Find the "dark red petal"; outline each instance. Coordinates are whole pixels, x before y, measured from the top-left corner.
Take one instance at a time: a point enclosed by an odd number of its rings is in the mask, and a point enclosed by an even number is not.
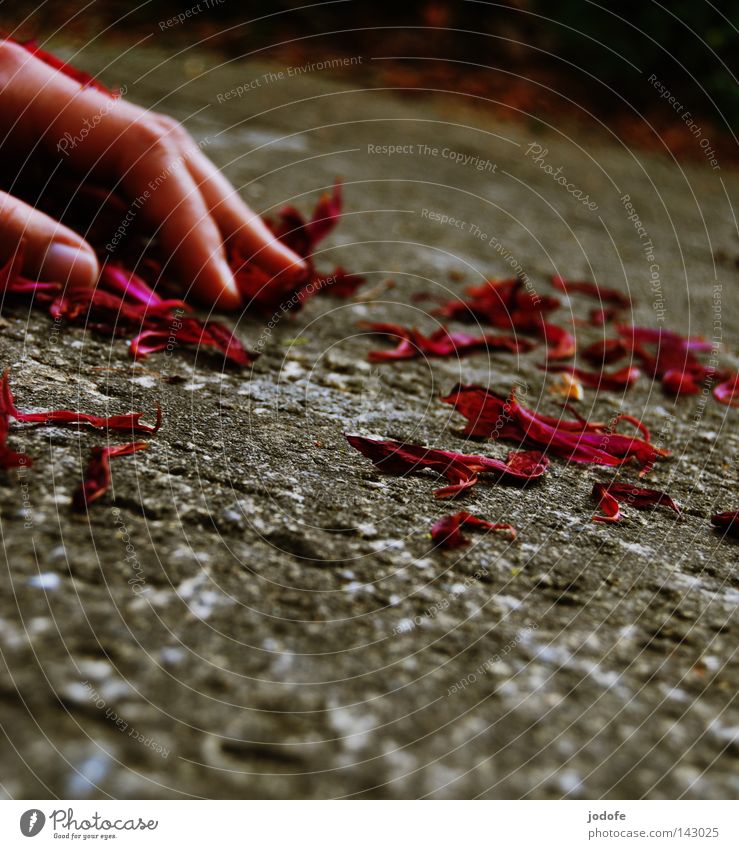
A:
[[[508,531],[511,541],[517,537],[515,526],[505,523],[491,523],[464,511],[460,511],[454,514],[443,516],[432,525],[431,532],[431,537],[434,543],[440,547],[449,549],[466,546],[470,543],[461,533],[462,527],[496,531]]]
[[[306,227],[312,248],[332,231],[338,222],[342,209],[342,203],[341,181],[336,179],[331,193],[325,192],[319,200],[313,213],[311,220]]]
[[[22,42],[14,42],[14,39],[5,39],[18,44],[48,65],[64,74],[84,86],[92,87],[112,97],[119,97],[118,92],[114,92],[109,89],[100,83],[91,75],[69,64],[64,62],[54,55],[40,48],[34,40]]]
[[[576,341],[573,335],[560,326],[544,321],[541,322],[543,335],[547,345],[547,356],[548,360],[563,359],[571,357],[576,353]]]
[[[9,370],[6,370],[0,381],[0,395],[3,413],[10,416],[20,423],[63,426],[68,425],[76,426],[85,425],[93,428],[119,432],[144,433],[154,434],[158,431],[162,423],[161,406],[157,406],[156,420],[154,425],[147,425],[140,422],[143,412],[109,416],[98,416],[70,410],[56,410],[33,413],[24,413],[17,410],[9,381]]]
[[[438,329],[430,336],[425,336],[415,329],[387,323],[360,322],[359,326],[364,327],[376,333],[399,340],[397,348],[386,351],[373,351],[368,354],[368,360],[376,362],[411,359],[423,356],[439,358],[453,356],[460,356],[479,350],[505,350],[513,352],[529,351],[532,346],[530,342],[509,336],[495,335],[474,336],[458,332],[452,333],[443,327]]]
[[[619,466],[634,459],[641,467],[642,476],[649,470],[658,456],[665,456],[669,453],[650,444],[648,432],[641,422],[631,417],[618,416],[610,426],[603,423],[572,421],[540,414],[523,406],[512,393],[507,399],[479,386],[457,386],[449,396],[440,400],[454,406],[468,421],[465,435],[498,439],[511,439],[522,445],[577,462],[611,466]],[[614,429],[620,421],[630,421],[643,431],[645,439],[618,433]]]
[[[477,484],[479,473],[488,473],[513,483],[524,483],[541,477],[547,469],[548,461],[537,452],[511,452],[507,461],[476,455],[467,455],[388,440],[376,440],[356,435],[346,434],[349,444],[373,462],[380,471],[393,475],[413,474],[427,468],[443,475],[450,481],[450,485],[436,490],[435,496],[439,498],[454,497]]]
[[[597,500],[601,515],[593,515],[593,521],[607,523],[614,523],[620,521],[621,515],[618,500],[611,494],[608,491],[607,485],[600,483],[595,483],[593,487],[592,495]]]
[[[693,375],[686,371],[678,369],[669,369],[663,376],[661,382],[664,389],[671,394],[676,396],[689,395],[694,395],[700,393],[700,386],[696,381]]]
[[[86,510],[89,505],[103,496],[109,488],[111,479],[110,472],[110,458],[134,453],[149,447],[147,442],[136,442],[122,445],[105,447],[96,446],[92,448],[82,483],[74,493],[72,499],[72,508],[76,511]]]
[[[593,343],[582,350],[582,356],[589,361],[597,365],[602,365],[609,364],[621,358],[627,354],[629,350],[621,339],[606,339]]]
[[[734,407],[739,406],[739,374],[734,374],[726,380],[716,385],[713,390],[714,397],[721,403]]]
[[[711,522],[716,528],[725,529],[725,532],[733,536],[739,537],[739,509],[732,511],[726,511],[716,514],[711,517]]]
[[[593,488],[593,497],[599,500],[599,505],[604,515],[592,517],[594,521],[607,522],[616,522],[620,519],[619,503],[628,505],[640,510],[659,505],[667,507],[680,515],[681,507],[667,494],[658,490],[643,488],[625,482],[613,482],[608,484],[596,483]]]
[[[574,366],[564,365],[558,365],[549,363],[538,367],[551,372],[560,372],[569,374],[579,380],[583,385],[597,389],[620,391],[630,387],[639,379],[641,373],[638,368],[631,366],[624,367],[611,373],[603,372],[590,372]]]
[[[367,278],[360,275],[350,273],[341,266],[337,266],[331,274],[325,275],[316,275],[311,282],[316,295],[326,295],[339,298],[347,298],[356,294],[357,290],[367,282]]]
[[[611,303],[624,308],[631,306],[631,299],[626,295],[620,291],[612,288],[600,286],[597,284],[587,281],[569,281],[558,275],[553,275],[551,278],[552,285],[557,289],[568,294],[574,292],[585,294],[605,302]]]

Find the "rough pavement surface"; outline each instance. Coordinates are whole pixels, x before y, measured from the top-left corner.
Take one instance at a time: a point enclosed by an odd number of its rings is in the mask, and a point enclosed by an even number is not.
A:
[[[164,407],[165,425],[144,453],[113,461],[114,490],[83,518],[69,513],[69,499],[98,435],[59,429],[14,429],[9,444],[34,456],[33,469],[0,479],[5,586],[0,605],[3,792],[11,797],[372,797],[705,798],[737,795],[736,543],[710,530],[711,513],[737,507],[737,412],[702,396],[675,403],[645,379],[626,394],[587,392],[580,412],[606,421],[619,409],[641,416],[673,456],[649,474],[650,485],[671,492],[685,513],[630,511],[618,527],[594,524],[590,489],[609,472],[555,461],[546,480],[525,490],[484,483],[457,505],[492,520],[514,522],[519,540],[475,534],[462,553],[433,551],[428,527],[451,506],[433,499],[436,477],[385,478],[345,443],[345,431],[505,456],[507,445],[467,443],[457,433],[462,420],[437,398],[460,380],[505,389],[523,383],[528,404],[553,413],[561,402],[546,391],[539,349],[523,356],[476,354],[462,360],[369,365],[366,353],[382,343],[355,327],[359,320],[390,320],[433,330],[433,301],[410,300],[415,291],[450,297],[468,284],[524,270],[541,294],[554,271],[627,289],[636,300],[633,322],[697,333],[721,343],[720,364],[738,365],[731,352],[736,336],[737,175],[633,153],[607,137],[536,124],[492,122],[481,100],[407,97],[359,89],[347,77],[238,62],[221,68],[208,54],[135,51],[118,58],[90,52],[75,60],[112,84],[125,82],[132,100],[178,116],[260,213],[291,201],[308,210],[337,174],[345,180],[346,215],[317,257],[322,269],[339,263],[370,278],[368,289],[393,279],[367,303],[316,297],[300,312],[281,313],[266,331],[264,318],[240,317],[236,332],[263,353],[252,372],[225,371],[217,360],[180,350],[132,365],[125,341],[101,339],[18,306],[3,308],[1,348],[21,408],[69,406],[100,413]],[[593,303],[574,294],[567,308],[583,316]],[[414,146],[387,156],[372,145]],[[578,327],[578,339],[593,341],[600,331]],[[456,218],[457,226],[431,219],[429,211]],[[572,183],[569,192],[543,165]],[[628,219],[635,209],[647,235]]]

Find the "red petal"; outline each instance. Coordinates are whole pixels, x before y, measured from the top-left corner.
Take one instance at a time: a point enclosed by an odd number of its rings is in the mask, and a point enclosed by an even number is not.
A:
[[[118,432],[145,433],[155,434],[162,425],[161,406],[157,406],[156,421],[154,425],[141,424],[140,420],[144,413],[132,413],[105,417],[67,410],[56,410],[33,413],[22,413],[16,408],[9,382],[9,370],[5,371],[0,382],[0,390],[4,412],[20,423],[48,425],[71,425],[75,426],[86,425],[95,428]]]
[[[734,511],[727,511],[716,514],[711,517],[711,522],[715,527],[725,529],[728,534],[739,537],[739,510]]]
[[[700,387],[691,373],[677,369],[670,369],[663,375],[661,383],[664,389],[668,392],[677,396],[698,394],[700,391]]]
[[[591,388],[618,391],[626,389],[635,383],[642,374],[637,367],[624,367],[612,373],[600,372],[590,372],[574,366],[547,364],[538,367],[550,372],[564,372],[578,379],[582,384]]]
[[[602,301],[614,304],[618,306],[626,308],[631,306],[631,299],[626,295],[620,291],[612,288],[603,287],[591,282],[585,281],[568,281],[559,275],[553,275],[551,279],[552,285],[559,290],[568,294],[572,292],[576,292],[588,295]]]
[[[5,39],[23,47],[30,53],[43,61],[43,62],[78,82],[84,87],[92,87],[112,97],[117,97],[118,93],[112,91],[100,83],[91,75],[69,64],[64,62],[54,55],[38,47],[35,41],[16,42],[12,39]]]
[[[137,442],[116,446],[103,447],[97,446],[92,448],[89,460],[82,483],[75,492],[72,498],[72,508],[77,511],[85,510],[90,504],[103,496],[107,491],[111,483],[110,468],[110,458],[134,453],[149,447],[147,442]]]
[[[714,387],[713,392],[714,397],[720,402],[727,405],[735,407],[739,406],[739,374],[734,374],[728,379]]]
[[[593,515],[593,521],[606,522],[617,522],[620,518],[619,503],[624,503],[637,509],[642,510],[652,506],[663,505],[680,515],[681,509],[678,504],[666,493],[653,489],[641,488],[631,484],[619,482],[614,482],[609,484],[599,483],[594,484],[592,496],[597,499],[603,515]]]
[[[356,435],[345,435],[349,444],[373,462],[380,471],[393,475],[413,474],[428,468],[442,474],[450,481],[450,485],[436,490],[435,494],[437,498],[455,497],[476,484],[480,473],[490,473],[514,483],[524,483],[541,477],[547,469],[548,460],[538,452],[511,452],[505,461],[478,455],[468,455],[428,448],[421,446],[389,440],[376,440]]]
[[[560,326],[552,324],[543,320],[541,323],[542,330],[547,346],[547,357],[549,360],[569,358],[575,354],[576,350],[576,341],[573,335]]]
[[[629,350],[621,339],[604,339],[587,346],[582,352],[582,356],[596,365],[609,364],[621,358],[627,354]]]
[[[511,541],[516,538],[516,530],[514,526],[506,523],[491,523],[475,516],[465,511],[461,511],[454,514],[444,516],[435,522],[431,529],[431,536],[434,543],[441,547],[449,549],[468,545],[469,541],[460,532],[461,527],[466,527],[496,531],[500,530],[509,532]]]
[[[649,440],[648,432],[641,422],[630,417],[619,416],[610,424],[566,420],[540,414],[521,405],[514,394],[506,398],[478,386],[457,386],[449,396],[440,400],[454,406],[468,421],[465,435],[498,439],[512,439],[518,443],[576,462],[612,466],[619,466],[634,459],[641,467],[643,475],[649,470],[658,456],[664,456],[669,453],[652,445]],[[629,420],[643,431],[646,440],[614,432],[620,420]]]
[[[427,338],[414,328],[405,328],[397,324],[360,322],[359,326],[364,327],[376,333],[401,340],[396,348],[388,351],[373,351],[368,354],[368,360],[376,362],[411,359],[423,356],[436,357],[460,356],[479,350],[504,350],[519,352],[530,350],[532,346],[530,342],[512,337],[492,335],[474,336],[463,333],[451,333],[445,328],[440,328]]]
[[[325,192],[319,200],[315,208],[311,220],[306,227],[312,248],[332,231],[338,222],[342,209],[342,202],[341,181],[336,179],[331,193]]]

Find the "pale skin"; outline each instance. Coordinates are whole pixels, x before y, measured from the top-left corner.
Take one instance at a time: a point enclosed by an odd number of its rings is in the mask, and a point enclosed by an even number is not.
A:
[[[119,98],[113,105],[108,95],[89,86],[84,86],[35,57],[14,42],[0,41],[0,136],[2,147],[47,152],[50,171],[61,157],[57,146],[66,133],[77,138],[86,121],[95,125],[80,143],[66,149],[66,162],[83,177],[101,178],[118,183],[123,194],[133,200],[143,194],[152,182],[157,185],[139,211],[143,221],[155,232],[185,295],[221,309],[237,309],[242,301],[226,259],[226,242],[271,275],[301,276],[305,268],[303,260],[274,238],[264,223],[241,199],[234,188],[202,152],[185,129],[170,117],[146,110]],[[94,286],[100,269],[95,251],[80,235],[12,195],[0,191],[0,262],[5,261],[16,249],[20,240],[25,241],[24,273],[42,279]]]

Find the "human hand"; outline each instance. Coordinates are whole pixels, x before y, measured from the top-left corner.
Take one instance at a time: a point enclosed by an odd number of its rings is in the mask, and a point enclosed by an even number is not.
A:
[[[94,87],[82,85],[10,40],[0,42],[0,129],[3,133],[3,148],[12,147],[27,156],[41,149],[52,173],[62,150],[70,165],[83,177],[115,181],[128,199],[146,198],[136,212],[158,236],[163,249],[169,257],[187,295],[191,293],[204,303],[235,309],[242,301],[226,259],[226,241],[268,274],[299,277],[306,271],[304,261],[274,237],[260,217],[243,202],[234,188],[202,152],[184,128],[172,119],[110,96]],[[93,286],[100,269],[95,251],[82,237],[49,216],[9,194],[0,191],[0,262],[7,259],[22,238],[25,242],[24,272],[45,279]],[[81,128],[92,126],[80,143],[60,145],[60,139],[79,139]]]

